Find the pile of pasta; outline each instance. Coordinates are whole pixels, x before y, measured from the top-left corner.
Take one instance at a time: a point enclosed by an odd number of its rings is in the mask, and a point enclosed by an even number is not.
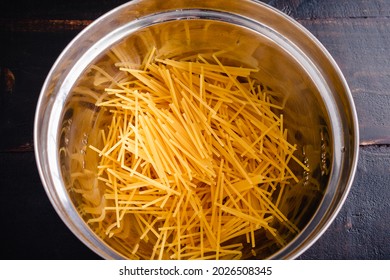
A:
[[[258,70],[239,66],[226,65],[215,53],[194,55],[180,59],[158,58],[154,49],[140,65],[119,62],[117,66],[122,76],[119,83],[101,68],[94,69],[112,83],[97,99],[95,106],[110,119],[98,132],[99,145],[91,145],[87,148],[97,153],[99,160],[97,171],[101,197],[99,205],[85,203],[82,208],[90,226],[112,240],[115,248],[130,259],[243,259],[243,249],[249,247],[253,257],[257,249],[275,244],[281,247],[286,245],[286,231],[295,236],[300,230],[288,217],[283,205],[285,192],[299,186],[300,176],[290,168],[292,161],[302,172],[309,170],[294,154],[297,148],[287,140],[287,131],[283,124],[283,109],[264,86],[250,76]]]

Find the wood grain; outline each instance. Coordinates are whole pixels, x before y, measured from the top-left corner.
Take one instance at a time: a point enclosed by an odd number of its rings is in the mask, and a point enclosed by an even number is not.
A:
[[[0,137],[0,152],[19,152],[33,151],[33,126],[35,110],[40,92],[41,88],[48,73],[53,64],[64,48],[77,33],[69,31],[56,33],[24,32],[20,33],[14,32],[0,32],[0,38],[7,38],[0,46],[0,69],[7,69],[11,72],[14,78],[14,83],[12,91],[8,91],[6,85],[0,86],[0,132],[2,137]]]
[[[261,1],[272,6],[287,14],[291,16],[294,16],[297,12],[300,6],[304,1],[305,0],[270,0],[266,1]]]
[[[1,240],[8,240],[0,246],[0,259],[100,259],[73,235],[56,214],[43,188],[37,171],[33,150],[33,123],[36,104],[44,81],[55,60],[70,41],[96,18],[128,0],[102,0],[97,2],[90,0],[57,0],[45,1],[16,0],[0,2],[0,196],[2,203],[0,214],[3,226],[0,235]],[[300,259],[390,259],[390,223],[390,191],[389,187],[390,177],[390,62],[390,0],[264,0],[269,4],[289,14],[314,34],[334,58],[343,72],[349,85],[357,108],[361,136],[360,141],[361,147],[358,167],[354,183],[345,204],[337,217],[323,236],[303,255]]]
[[[34,153],[0,153],[0,190],[1,206],[0,216],[2,223],[2,229],[0,232],[0,238],[4,241],[0,243],[0,260],[5,260],[36,259],[40,260],[83,259],[92,259],[99,258],[74,236],[61,220],[50,203],[42,185],[35,164]]]
[[[350,87],[357,110],[358,114],[360,130],[360,143],[363,145],[374,144],[390,144],[390,115],[389,111],[390,105],[390,65],[389,61],[390,47],[390,20],[383,18],[373,18],[363,19],[360,18],[356,19],[334,19],[312,20],[301,20],[300,22],[320,40],[334,58],[343,72]]]
[[[0,259],[100,259],[73,235],[56,214],[43,189],[35,165],[34,153],[0,153],[0,196],[2,200],[2,209],[7,209],[7,216],[0,210],[0,216],[4,226],[0,234],[1,240],[7,240],[14,245],[9,246],[2,242],[0,246]],[[302,255],[299,259],[390,259],[390,226],[389,222],[390,218],[389,206],[390,189],[387,184],[390,180],[390,148],[374,146],[372,147],[362,147],[359,159],[359,165],[353,186],[347,199],[338,216],[325,233],[315,244]]]
[[[48,1],[15,0],[11,1],[0,1],[0,18],[7,19],[63,19],[67,20],[74,19],[92,20],[112,9],[129,1],[126,0],[101,0],[97,2],[92,0],[54,0]],[[325,0],[261,0],[261,1],[277,8],[298,19],[338,18],[375,17],[388,17],[390,14],[390,1],[386,0]]]
[[[390,260],[390,225],[388,222],[390,219],[389,205],[390,191],[389,185],[390,179],[390,151],[389,147],[383,147],[373,146],[362,148],[360,152],[359,163],[354,183],[349,195],[345,203],[337,217],[322,237],[305,253],[301,257],[301,259],[372,259],[376,260],[381,259]]]
[[[10,32],[46,32],[57,32],[76,31],[80,31],[90,24],[93,20],[80,20],[74,19],[70,20],[62,19],[16,19],[12,20],[4,19],[0,19],[0,30]]]
[[[341,68],[351,89],[358,113],[360,130],[360,141],[361,145],[378,144],[390,144],[390,115],[388,109],[390,105],[390,63],[388,62],[390,50],[390,20],[384,18],[352,19],[330,19],[300,20],[301,24],[314,34],[327,49]],[[20,25],[11,32],[0,32],[0,36],[7,39],[6,44],[0,45],[0,53],[5,54],[0,59],[0,67],[6,68],[14,73],[15,83],[12,95],[0,92],[2,103],[8,102],[6,108],[1,111],[0,129],[21,140],[0,140],[0,150],[15,149],[15,145],[24,145],[32,141],[32,130],[31,121],[33,117],[34,106],[45,77],[56,58],[75,35],[87,25],[89,21],[78,21],[74,25],[70,20],[61,24],[51,25],[50,22],[40,21],[38,25],[33,25],[36,21],[28,25]]]
[[[343,18],[371,18],[390,17],[390,1],[386,0],[341,0],[307,0],[305,1],[299,1],[300,3],[296,9],[293,12],[292,16],[298,19],[310,19]],[[289,0],[284,2],[290,2]]]
[[[7,19],[63,19],[67,20],[76,19],[80,19],[85,20],[90,19],[94,19],[124,3],[129,2],[126,0],[101,0],[97,1],[91,0],[17,0],[8,1],[2,0],[0,3],[0,18]]]

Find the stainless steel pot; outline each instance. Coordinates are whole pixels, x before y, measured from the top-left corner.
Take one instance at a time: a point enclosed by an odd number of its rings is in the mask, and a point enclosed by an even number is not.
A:
[[[216,50],[227,50],[226,55],[232,59],[260,69],[255,78],[267,80],[267,85],[274,90],[285,93],[280,99],[285,106],[284,116],[292,138],[299,146],[301,159],[311,167],[312,172],[303,174],[307,184],[315,184],[318,188],[316,203],[307,207],[301,232],[284,247],[257,257],[275,259],[293,259],[300,255],[321,236],[336,216],[346,198],[352,183],[358,159],[358,122],[352,97],[342,73],[331,56],[316,38],[290,17],[267,5],[256,1],[244,0],[239,1],[139,0],[122,5],[98,19],[77,36],[62,53],[51,70],[43,86],[37,108],[34,131],[36,160],[45,190],[56,211],[72,232],[91,249],[104,258],[119,259],[128,257],[122,252],[113,250],[108,239],[93,232],[83,218],[79,208],[78,195],[72,192],[72,173],[78,168],[81,173],[86,166],[92,166],[97,164],[83,160],[88,143],[92,141],[94,134],[92,125],[94,116],[93,103],[89,98],[75,93],[73,88],[83,82],[83,75],[91,65],[104,60],[106,51],[114,46],[126,45],[135,62],[140,61],[154,45],[161,52],[176,53],[209,49]],[[79,164],[76,168],[71,155],[77,155]],[[86,182],[92,185],[95,179],[92,175]]]

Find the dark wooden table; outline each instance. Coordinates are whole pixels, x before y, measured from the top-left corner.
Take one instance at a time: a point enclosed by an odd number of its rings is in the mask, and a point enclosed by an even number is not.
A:
[[[42,84],[51,67],[60,53],[73,37],[99,16],[127,0],[53,0],[49,1],[27,0],[1,0],[0,7],[0,200],[0,259],[100,259],[71,233],[56,214],[45,193],[36,168],[33,143],[33,122],[36,105]],[[390,55],[390,0],[272,0],[267,2],[295,18],[321,41],[338,63],[348,82],[357,108],[360,130],[360,153],[357,173],[350,193],[340,213],[327,231],[300,259],[390,259]]]

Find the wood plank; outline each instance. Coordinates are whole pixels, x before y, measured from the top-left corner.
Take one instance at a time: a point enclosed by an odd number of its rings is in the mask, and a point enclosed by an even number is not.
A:
[[[336,18],[355,18],[390,17],[390,1],[386,0],[342,0],[344,1],[336,0],[310,0],[308,1],[300,1],[301,3],[293,15],[295,18],[302,19]]]
[[[20,0],[7,1],[3,0],[0,3],[0,18],[9,19],[85,19],[94,19],[124,3],[129,2],[126,0],[101,0],[97,1],[89,0],[46,0],[42,1]]]
[[[1,211],[3,224],[6,225],[0,233],[0,238],[11,244],[19,244],[14,246],[1,247],[0,254],[0,259],[99,259],[69,231],[54,211],[42,187],[35,165],[33,153],[0,154],[0,186],[0,195],[3,199]],[[388,185],[390,178],[390,147],[363,147],[360,154],[359,165],[354,183],[345,203],[338,216],[321,238],[299,258],[301,259],[389,259],[390,255],[390,224],[385,222],[390,219],[389,205],[390,189]],[[13,215],[4,215],[5,211]]]
[[[116,7],[129,1],[126,0],[101,0],[98,2],[91,0],[55,0],[47,1],[14,0],[12,1],[0,1],[0,18],[9,19],[87,19],[91,20],[96,18]],[[386,0],[378,0],[374,1],[368,0],[325,0],[260,0],[271,5],[298,19],[307,19],[330,18],[341,17],[345,18],[354,17],[386,17],[390,16],[390,1]]]
[[[48,73],[57,58],[65,47],[77,33],[69,31],[60,33],[14,33],[0,32],[0,38],[5,38],[5,43],[0,44],[0,67],[1,71],[0,94],[0,132],[2,137],[0,137],[0,152],[8,151],[13,152],[22,151],[33,151],[33,124],[36,107],[41,88]],[[11,79],[11,75],[14,81],[11,89],[9,85]],[[4,74],[6,70],[9,74]]]
[[[34,153],[5,153],[7,154],[0,153],[0,196],[2,200],[0,211],[2,226],[0,233],[0,238],[2,241],[0,247],[0,259],[5,260],[18,260],[22,259],[31,260],[57,260],[100,259],[91,251],[68,229],[54,210],[43,188],[37,171],[35,165]]]
[[[263,2],[267,3],[283,11],[296,19],[315,19],[338,18],[356,18],[379,17],[390,17],[390,1],[386,0],[378,0],[374,1],[370,0],[342,0],[344,1],[336,0],[282,0],[269,0]]]
[[[321,238],[308,250],[299,258],[302,259],[384,259],[388,260],[390,257],[390,223],[387,223],[390,219],[389,203],[390,191],[389,185],[390,179],[390,147],[373,147],[363,147],[360,152],[359,164],[354,182],[348,197],[339,214]]]
[[[390,20],[383,18],[370,18],[366,19],[332,19],[300,20],[300,22],[320,40],[338,63],[346,78],[351,90],[357,108],[361,135],[360,140],[361,145],[378,144],[390,144],[390,116],[388,112],[390,105],[390,64],[387,57],[390,52]],[[45,77],[54,61],[66,45],[84,26],[80,25],[71,27],[65,32],[46,32],[42,31],[0,34],[3,38],[7,38],[7,43],[0,46],[1,53],[6,55],[0,58],[0,67],[9,69],[15,76],[15,88],[13,94],[0,93],[0,102],[4,103],[5,98],[9,104],[1,111],[0,128],[10,133],[21,141],[9,140],[6,145],[4,139],[0,140],[0,150],[5,148],[15,149],[14,145],[24,145],[32,141],[32,127],[31,122],[37,98]],[[47,25],[40,22],[41,27]],[[19,128],[23,128],[22,133]]]
[[[71,39],[95,18],[127,0],[102,0],[98,2],[90,0],[59,0],[43,1],[16,0],[0,2],[0,55],[0,174],[0,197],[4,199],[0,211],[4,227],[0,233],[0,238],[16,246],[0,246],[0,259],[99,259],[70,232],[55,213],[42,187],[35,165],[32,136],[35,107],[43,81],[56,58]],[[349,196],[342,210],[323,237],[302,255],[301,259],[390,259],[389,219],[390,175],[390,113],[390,66],[388,60],[390,48],[390,22],[389,9],[390,1],[386,0],[304,0],[270,0],[271,4],[295,17],[319,39],[333,56],[344,73],[351,88],[359,115],[361,134],[361,148],[357,175]],[[385,144],[381,146],[365,146],[373,144]]]
[[[264,0],[266,1],[261,1],[274,7],[291,16],[294,17],[302,4],[305,1],[303,0]]]
[[[377,144],[390,144],[390,115],[389,111],[390,105],[390,65],[389,61],[390,45],[390,19],[382,18],[369,18],[365,19],[334,19],[312,20],[301,20],[300,22],[320,40],[337,62],[345,76],[350,87],[356,106],[358,114],[360,130],[360,141],[361,145]]]
[[[23,151],[32,149],[32,123],[36,102],[45,77],[53,63],[67,43],[80,31],[92,21],[88,20],[24,20],[0,20],[0,37],[5,38],[6,43],[0,45],[0,53],[5,55],[0,57],[0,107],[4,108],[1,112],[0,127],[1,131],[10,137],[0,139],[0,151]],[[298,20],[321,41],[335,59],[346,77],[354,97],[358,113],[361,136],[360,145],[381,144],[390,144],[390,115],[388,111],[390,103],[390,65],[387,60],[390,52],[390,20],[386,18],[352,18],[344,19],[331,18],[323,19]],[[9,82],[13,83],[11,92]]]
[[[74,19],[70,20],[64,19],[12,19],[12,20],[0,18],[0,31],[9,32],[53,32],[80,31],[90,24],[94,20],[78,20]]]

